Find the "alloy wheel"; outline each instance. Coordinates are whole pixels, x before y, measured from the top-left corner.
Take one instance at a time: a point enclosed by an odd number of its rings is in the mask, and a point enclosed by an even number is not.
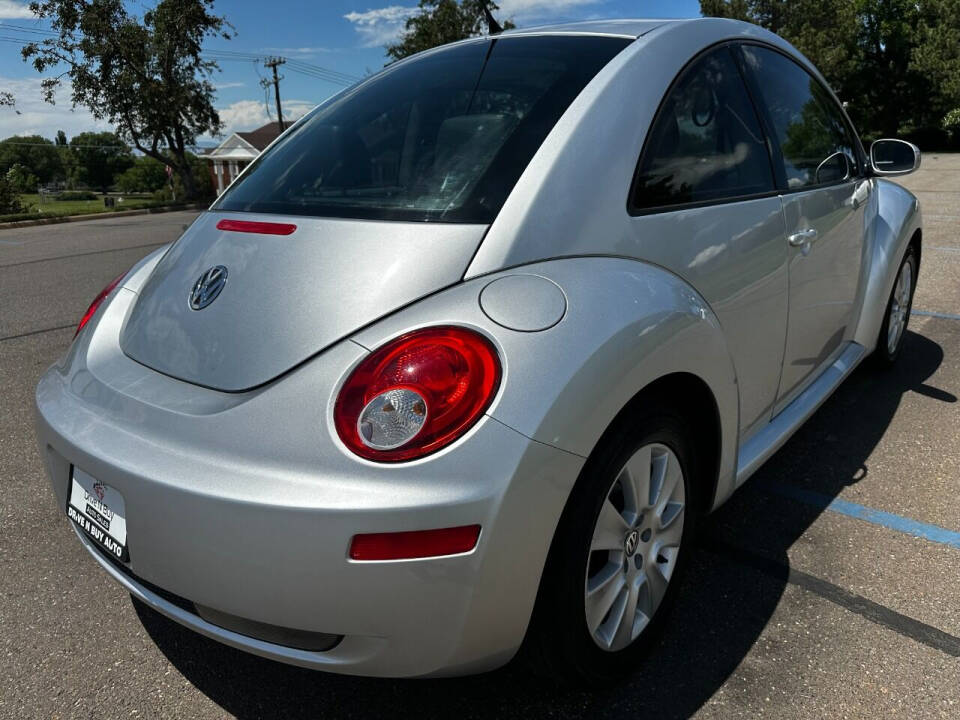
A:
[[[890,355],[895,354],[902,336],[907,325],[913,282],[913,267],[909,261],[904,263],[898,276],[895,288],[890,301],[887,341],[887,350]]]
[[[595,524],[586,570],[584,604],[588,629],[595,643],[603,650],[618,651],[630,645],[646,628],[663,599],[677,563],[683,531],[686,492],[682,468],[676,454],[664,444],[653,443],[640,447],[621,469],[608,491]]]

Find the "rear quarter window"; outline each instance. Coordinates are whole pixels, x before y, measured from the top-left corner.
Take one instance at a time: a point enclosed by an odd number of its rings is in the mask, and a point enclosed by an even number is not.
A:
[[[646,140],[632,194],[632,205],[637,211],[730,199],[772,192],[775,185],[764,135],[730,47],[724,46],[708,52],[695,60],[680,74],[662,102]]]

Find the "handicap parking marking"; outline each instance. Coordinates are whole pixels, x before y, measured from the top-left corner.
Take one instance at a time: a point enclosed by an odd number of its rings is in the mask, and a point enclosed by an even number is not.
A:
[[[772,483],[766,486],[781,496],[800,501],[807,505],[862,520],[866,522],[937,543],[960,549],[960,532],[921,522],[902,516],[872,508],[817,492],[779,483]]]

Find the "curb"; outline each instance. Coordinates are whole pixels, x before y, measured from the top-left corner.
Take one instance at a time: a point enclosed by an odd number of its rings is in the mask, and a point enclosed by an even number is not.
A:
[[[0,223],[0,230],[53,224],[68,223],[102,219],[114,217],[125,217],[195,209],[204,210],[210,206],[206,203],[193,203],[189,204],[175,205],[119,211],[112,211],[96,213],[89,213],[80,215],[64,216],[5,222]]]

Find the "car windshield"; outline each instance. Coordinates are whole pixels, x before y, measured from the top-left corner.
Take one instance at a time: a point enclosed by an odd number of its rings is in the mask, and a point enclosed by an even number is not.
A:
[[[613,37],[585,36],[534,36],[478,40],[436,50],[400,64],[319,106],[265,153],[218,200],[212,209],[332,217],[480,223],[491,223],[527,164],[564,111],[590,80],[630,40]]]

